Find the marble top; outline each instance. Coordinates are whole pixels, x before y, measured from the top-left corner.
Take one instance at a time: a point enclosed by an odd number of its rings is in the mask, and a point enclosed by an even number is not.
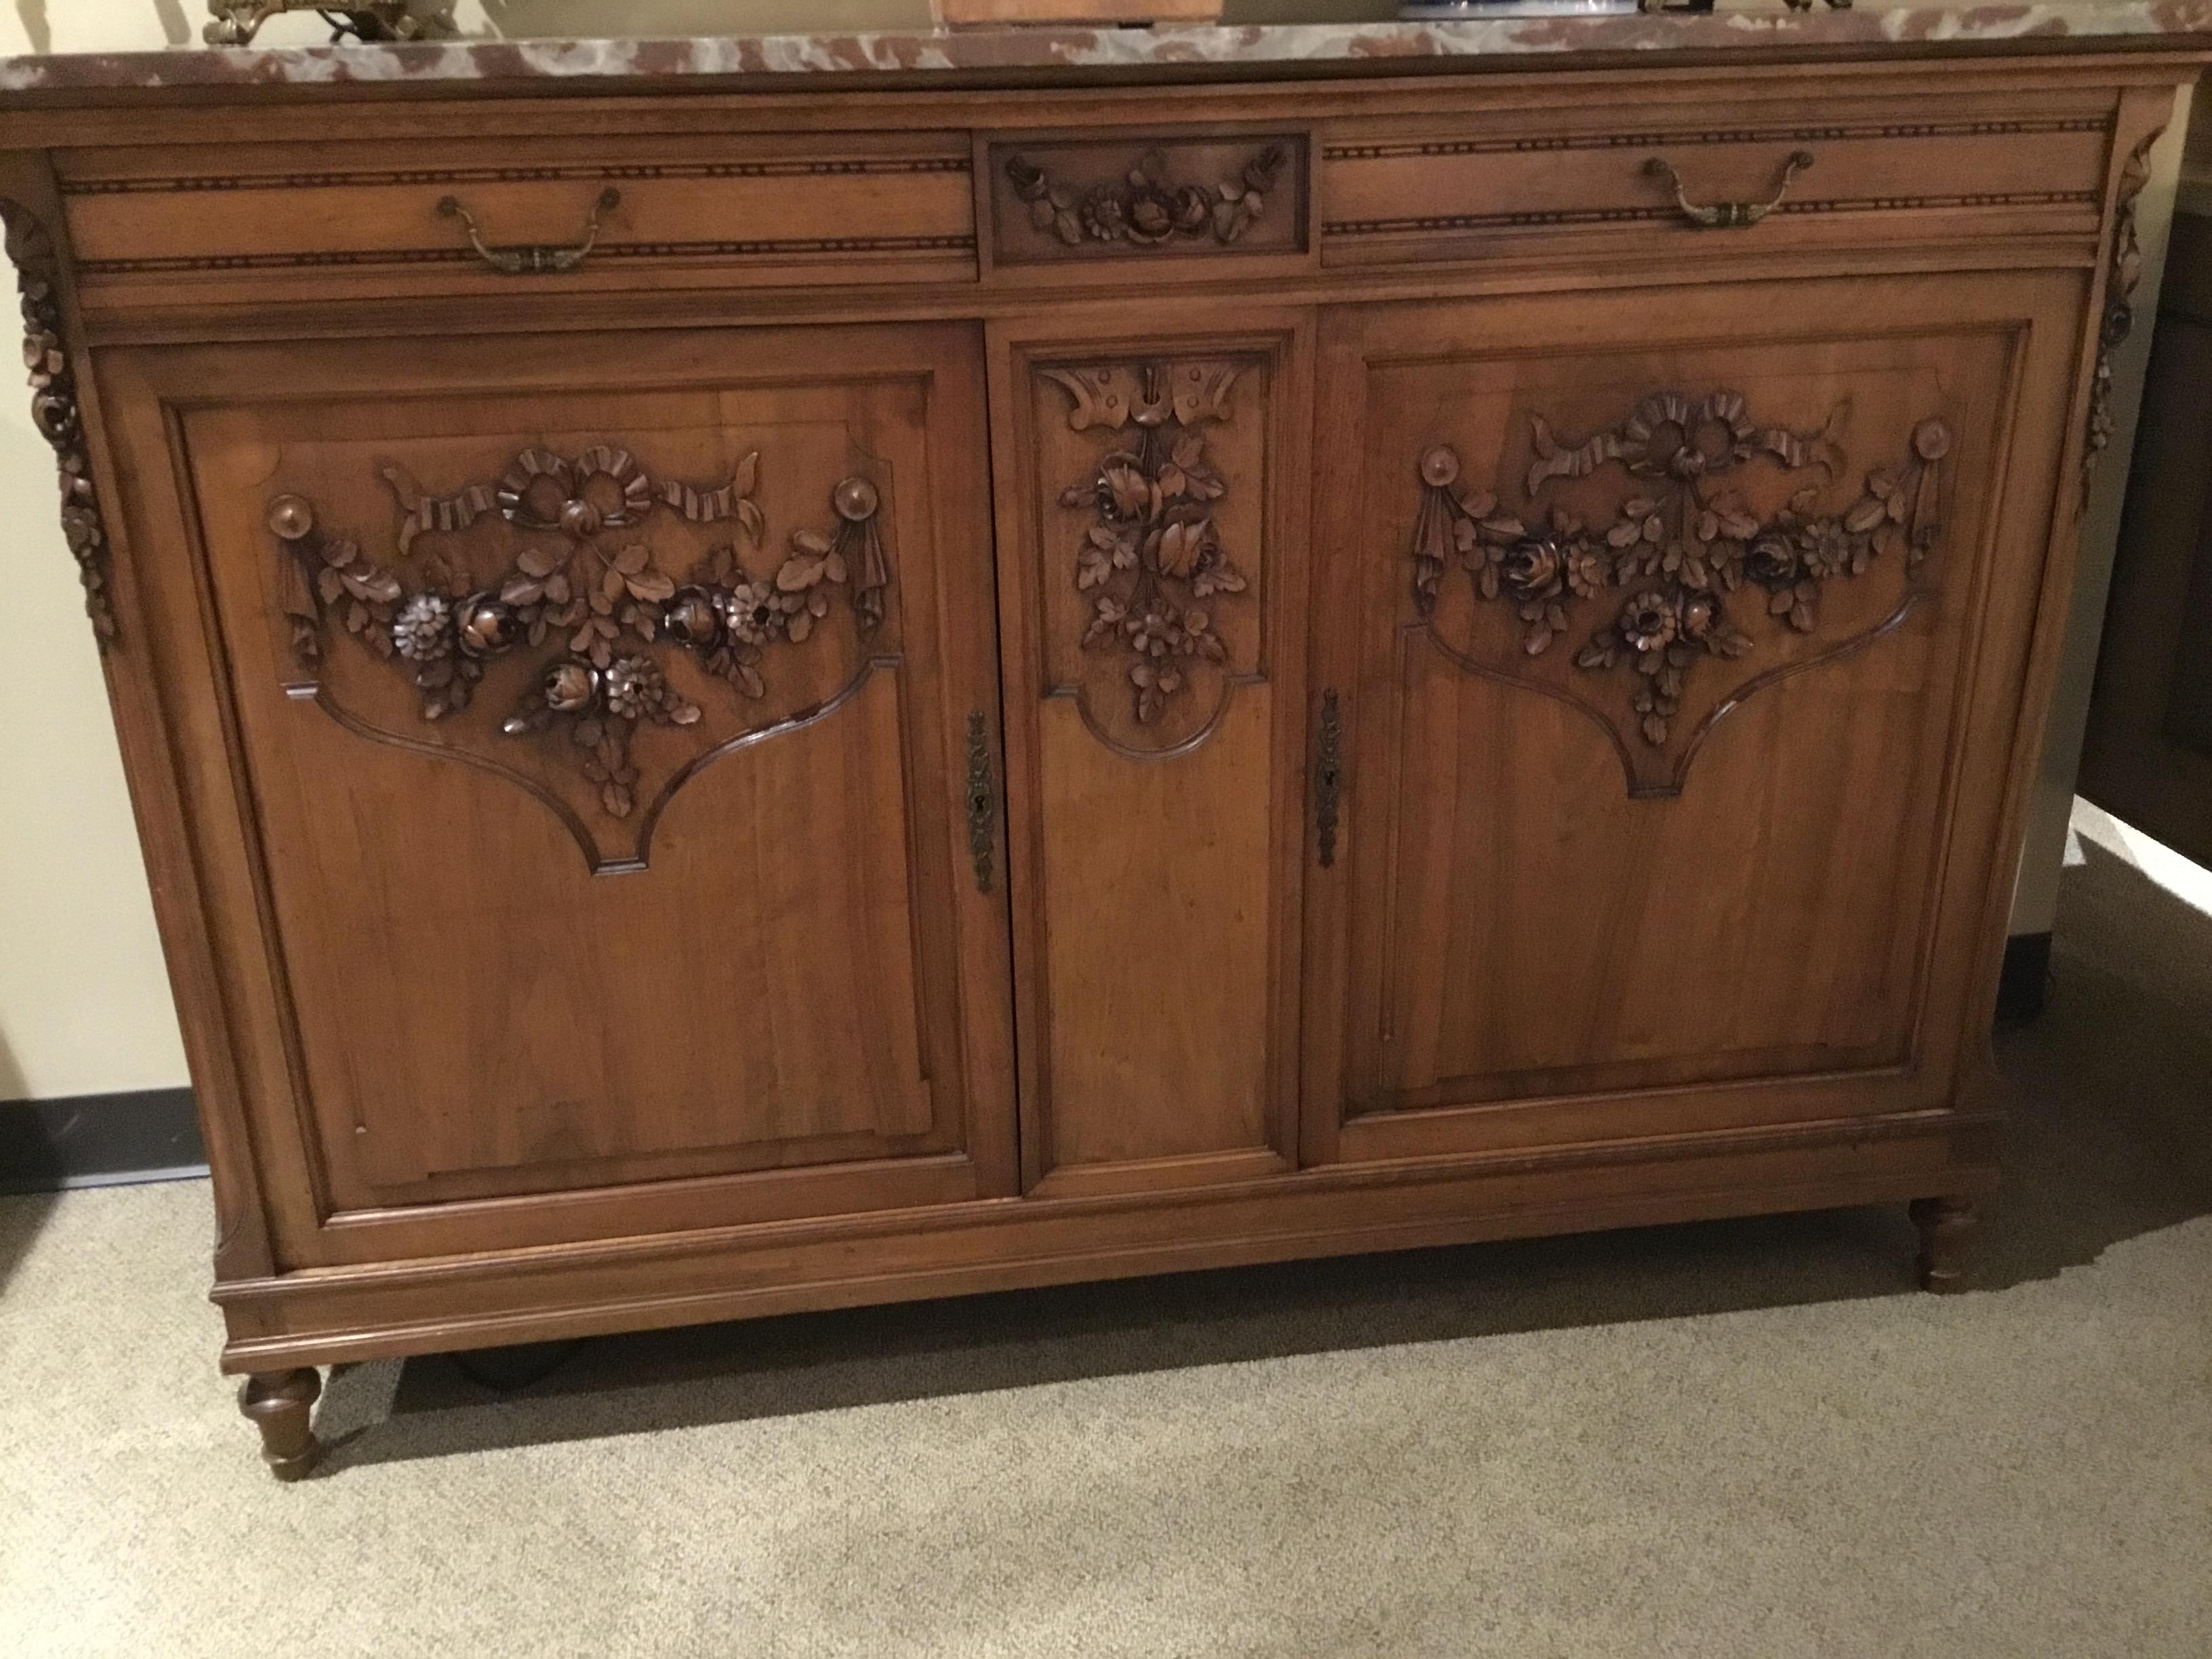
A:
[[[957,78],[972,83],[1066,70],[1255,72],[1295,65],[1344,74],[1377,65],[1480,68],[1481,59],[1586,54],[1729,54],[1820,48],[1877,50],[1936,45],[1990,52],[2067,49],[2062,45],[2212,45],[2212,0],[2059,0],[2059,3],[1875,6],[1792,12],[1774,1],[1699,15],[1528,17],[1451,23],[1367,23],[1128,28],[1041,27],[854,33],[579,40],[467,40],[388,46],[175,50],[143,52],[30,55],[0,58],[0,93],[137,90],[212,86],[611,82],[641,77],[738,77],[756,83],[799,76]]]

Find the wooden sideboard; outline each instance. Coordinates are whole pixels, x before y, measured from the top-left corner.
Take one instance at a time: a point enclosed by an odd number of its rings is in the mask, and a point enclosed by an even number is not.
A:
[[[722,81],[670,73],[581,91],[532,74],[398,87],[242,73],[234,85],[63,90],[0,110],[0,209],[22,283],[37,405],[100,640],[215,1171],[224,1352],[279,1475],[307,1472],[317,1364],[798,1310],[1337,1252],[1845,1204],[1911,1201],[1930,1287],[1956,1284],[1973,1200],[1996,1179],[1998,1099],[1988,1036],[2021,813],[2135,253],[2145,160],[2204,37],[1942,53],[1901,46],[1492,59],[1338,75],[1046,71]]]

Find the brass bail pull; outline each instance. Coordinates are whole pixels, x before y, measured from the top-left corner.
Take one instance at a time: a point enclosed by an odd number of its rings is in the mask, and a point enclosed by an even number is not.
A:
[[[1673,192],[1681,216],[1688,223],[1701,228],[1744,228],[1758,223],[1780,205],[1796,178],[1814,163],[1813,153],[1801,149],[1787,157],[1779,182],[1772,196],[1763,202],[1693,203],[1687,196],[1680,173],[1666,159],[1654,155],[1644,162],[1644,173],[1664,181]]]
[[[437,204],[436,211],[441,217],[459,218],[472,248],[491,269],[505,275],[560,274],[577,270],[595,246],[599,234],[601,216],[620,204],[620,191],[610,185],[602,190],[587,216],[578,240],[569,245],[538,245],[488,246],[480,234],[476,219],[455,196],[446,196]]]

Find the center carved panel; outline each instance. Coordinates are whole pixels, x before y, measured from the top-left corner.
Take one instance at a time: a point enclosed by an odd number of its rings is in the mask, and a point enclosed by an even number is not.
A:
[[[1696,746],[1717,720],[1761,685],[1863,644],[1896,623],[1923,592],[1917,572],[1940,540],[1945,465],[1954,443],[1949,424],[1933,414],[1915,421],[1891,459],[1859,474],[1849,496],[1833,488],[1852,472],[1841,441],[1850,407],[1838,403],[1816,431],[1759,421],[1741,393],[1720,389],[1694,396],[1670,389],[1646,395],[1615,424],[1580,439],[1563,439],[1541,414],[1528,416],[1529,463],[1524,477],[1486,485],[1468,477],[1456,449],[1439,442],[1418,459],[1422,495],[1412,544],[1413,603],[1439,647],[1466,668],[1514,681],[1527,676],[1511,658],[1486,657],[1472,639],[1456,645],[1436,626],[1446,579],[1456,572],[1478,608],[1510,607],[1522,662],[1570,652],[1575,675],[1530,682],[1587,712],[1613,737],[1636,795],[1676,792]],[[1896,600],[1871,620],[1831,633],[1823,627],[1824,596],[1882,566],[1899,573]],[[1600,495],[1595,513],[1586,490],[1573,507],[1557,498],[1564,488],[1590,479]],[[1796,635],[1820,644],[1809,653],[1783,643]],[[1694,693],[1702,675],[1718,682]]]
[[[595,812],[613,825],[632,819],[642,795],[659,806],[706,758],[768,730],[805,722],[840,702],[872,666],[871,644],[884,623],[890,569],[878,530],[879,490],[866,477],[848,476],[829,491],[827,527],[792,529],[781,558],[763,558],[769,527],[758,502],[762,455],[748,453],[725,479],[704,484],[654,475],[630,448],[597,443],[571,453],[525,447],[499,477],[431,494],[398,465],[380,469],[398,511],[389,562],[326,525],[308,495],[288,490],[270,501],[266,519],[281,560],[282,601],[295,657],[311,678],[302,686],[354,730],[469,760],[516,779],[559,811],[599,868],[640,864],[649,822],[610,837],[581,819],[539,770],[550,759],[586,781]],[[406,740],[346,708],[325,682],[330,652],[354,648],[410,684],[424,725],[460,728],[436,742]],[[774,702],[782,665],[842,619],[855,637],[855,673],[833,696],[761,720],[741,711]],[[668,516],[730,532],[680,568],[655,542],[653,521]],[[700,732],[690,744],[660,750],[648,775],[635,742],[649,726]],[[696,690],[702,678],[720,684],[740,720],[705,721]],[[493,673],[512,690],[491,721],[465,720]],[[500,530],[501,565],[487,569],[480,540],[454,544],[482,522]]]
[[[1076,522],[1072,560],[1049,578],[1072,585],[1077,608],[1054,605],[1059,659],[1068,662],[1092,729],[1117,750],[1137,755],[1176,751],[1204,738],[1235,684],[1249,677],[1253,665],[1251,566],[1260,550],[1239,543],[1251,537],[1252,466],[1242,447],[1257,438],[1250,429],[1231,432],[1240,443],[1231,456],[1217,455],[1212,436],[1235,427],[1250,360],[1229,358],[1043,368],[1038,373],[1067,396],[1066,430],[1093,439],[1076,477],[1057,471],[1060,507]]]

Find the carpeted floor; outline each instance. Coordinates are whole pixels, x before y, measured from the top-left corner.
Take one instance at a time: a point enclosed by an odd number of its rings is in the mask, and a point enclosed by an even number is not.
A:
[[[1978,1291],[1938,1299],[1908,1289],[1909,1228],[1897,1212],[1852,1212],[1385,1257],[805,1318],[583,1345],[534,1382],[530,1353],[352,1368],[332,1380],[321,1425],[344,1442],[318,1480],[287,1489],[268,1480],[213,1362],[220,1324],[204,1297],[210,1209],[198,1182],[0,1202],[0,1652],[14,1656],[1625,1656],[2204,1659],[2212,1638],[2212,921],[2093,841],[2067,878],[2050,1014],[1999,1044],[2014,1109],[2012,1181],[1983,1230]]]

